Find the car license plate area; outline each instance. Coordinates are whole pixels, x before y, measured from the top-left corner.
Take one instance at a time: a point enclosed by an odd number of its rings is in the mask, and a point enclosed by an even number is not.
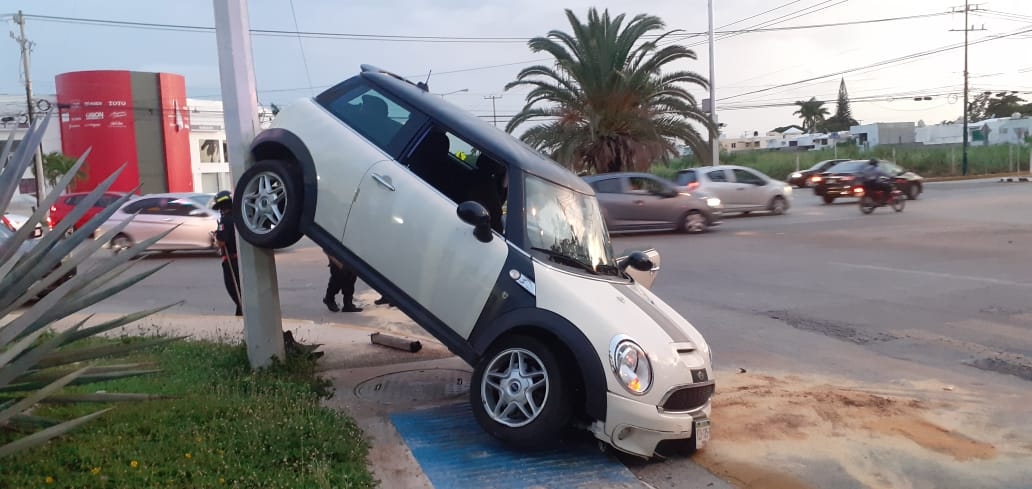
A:
[[[694,420],[695,442],[695,449],[702,449],[708,442],[710,438],[711,421],[707,418]]]

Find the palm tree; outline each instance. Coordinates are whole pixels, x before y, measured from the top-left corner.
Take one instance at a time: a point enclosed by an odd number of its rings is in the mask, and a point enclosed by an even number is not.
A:
[[[823,107],[824,102],[816,99],[816,96],[807,101],[796,101],[795,104],[800,108],[792,114],[798,116],[803,119],[803,127],[804,131],[812,133],[816,132],[830,113],[826,107]]]
[[[699,158],[709,158],[709,140],[690,123],[700,123],[710,138],[717,133],[706,114],[699,109],[695,99],[682,84],[708,88],[707,79],[689,71],[660,72],[665,65],[682,60],[696,60],[696,53],[682,46],[669,44],[659,47],[672,30],[645,41],[644,37],[653,31],[662,30],[665,25],[658,17],[639,14],[624,26],[625,14],[611,19],[607,10],[600,15],[595,8],[590,8],[586,23],[582,23],[570,9],[565,10],[573,34],[552,30],[545,37],[535,37],[527,43],[533,52],[546,52],[555,58],[554,67],[535,65],[521,70],[514,81],[506,85],[505,90],[521,86],[533,87],[526,97],[526,105],[507,124],[506,131],[510,132],[533,118],[548,117],[554,120],[527,129],[520,139],[575,171],[605,172],[646,169],[656,160],[665,160],[675,152],[677,141],[683,141]]]

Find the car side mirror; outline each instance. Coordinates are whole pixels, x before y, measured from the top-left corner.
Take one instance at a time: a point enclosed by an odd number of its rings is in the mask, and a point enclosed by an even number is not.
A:
[[[636,251],[629,254],[626,260],[621,264],[623,268],[630,267],[636,270],[642,271],[644,272],[651,271],[654,265],[646,253],[640,251]]]
[[[484,206],[477,202],[473,201],[467,201],[459,204],[457,208],[457,216],[464,222],[474,227],[473,235],[480,241],[485,243],[490,242],[493,238],[493,234],[490,225],[490,215]]]

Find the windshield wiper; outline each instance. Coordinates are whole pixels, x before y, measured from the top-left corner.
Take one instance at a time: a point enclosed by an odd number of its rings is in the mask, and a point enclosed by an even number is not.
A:
[[[600,274],[594,267],[587,263],[553,250],[539,247],[531,247],[530,250],[539,251],[548,255],[553,261],[582,269],[593,274]]]

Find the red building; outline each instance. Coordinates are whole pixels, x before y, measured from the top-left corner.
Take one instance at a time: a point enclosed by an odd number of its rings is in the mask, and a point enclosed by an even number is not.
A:
[[[185,79],[181,75],[110,70],[63,73],[56,77],[57,106],[60,116],[62,152],[75,158],[90,150],[85,165],[87,178],[77,183],[74,190],[91,190],[125,163],[125,168],[110,190],[128,192],[140,186],[139,193],[184,192],[194,191],[191,167],[189,113],[186,103]]]

